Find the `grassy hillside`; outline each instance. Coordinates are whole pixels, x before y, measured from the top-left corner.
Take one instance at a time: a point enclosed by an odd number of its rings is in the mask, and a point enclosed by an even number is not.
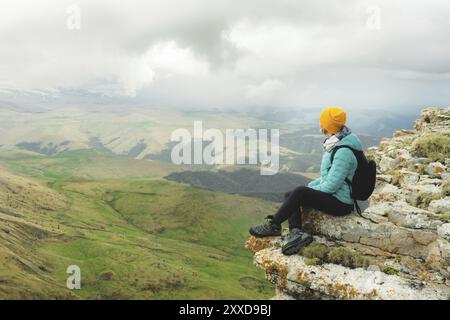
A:
[[[161,163],[108,157],[88,150],[49,157],[14,152],[0,153],[0,186],[0,256],[4,262],[0,268],[0,298],[73,298],[106,299],[126,298],[141,299],[162,299],[249,298],[254,299],[269,298],[274,290],[265,283],[262,273],[252,266],[251,257],[242,246],[246,239],[248,226],[275,209],[274,204],[258,199],[202,190],[161,179],[173,169]],[[66,290],[66,267],[74,264],[80,266],[82,275],[82,289],[75,291]]]
[[[180,167],[166,163],[162,163],[157,161],[146,161],[131,159],[123,157],[111,156],[103,155],[93,150],[85,149],[84,150],[70,151],[50,157],[33,153],[21,151],[6,151],[0,152],[0,163],[2,162],[12,170],[21,174],[40,179],[44,178],[55,179],[80,178],[84,179],[125,178],[141,178],[162,177],[167,174],[181,170]]]
[[[73,296],[70,292],[61,290],[63,283],[59,284],[49,272],[47,259],[36,252],[37,244],[47,238],[58,237],[62,234],[57,231],[52,218],[48,216],[51,212],[63,211],[69,204],[64,196],[33,181],[7,172],[4,168],[0,167],[0,258],[2,262],[0,266],[0,298],[67,298]]]

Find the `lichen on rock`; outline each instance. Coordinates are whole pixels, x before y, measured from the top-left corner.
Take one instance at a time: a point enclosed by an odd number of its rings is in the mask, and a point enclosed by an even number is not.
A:
[[[367,149],[367,156],[376,161],[378,169],[377,185],[368,207],[363,213],[363,217],[353,214],[343,217],[332,217],[316,210],[306,209],[301,210],[304,229],[314,235],[315,241],[296,255],[286,257],[281,253],[282,237],[259,239],[251,237],[246,246],[253,252],[255,264],[265,270],[267,279],[275,285],[277,290],[276,299],[306,299],[315,298],[338,299],[447,299],[450,291],[450,184],[449,180],[450,150],[450,108],[425,108],[415,124],[416,130],[404,130],[395,132],[392,139],[383,139],[378,146]]]

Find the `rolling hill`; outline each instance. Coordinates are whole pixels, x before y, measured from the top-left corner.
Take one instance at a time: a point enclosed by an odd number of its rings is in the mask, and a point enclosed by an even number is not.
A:
[[[54,157],[38,156],[26,153],[0,153],[1,170],[0,209],[0,254],[4,262],[0,268],[0,298],[19,299],[49,298],[124,299],[200,299],[213,298],[257,299],[269,297],[273,289],[264,282],[262,273],[253,268],[248,254],[242,246],[249,226],[262,218],[263,214],[274,210],[274,204],[258,199],[203,190],[164,180],[166,165],[148,161],[109,157],[90,151],[68,153]],[[82,273],[82,290],[71,291],[66,288],[66,268],[70,265],[79,265]],[[23,172],[21,177],[16,171]]]

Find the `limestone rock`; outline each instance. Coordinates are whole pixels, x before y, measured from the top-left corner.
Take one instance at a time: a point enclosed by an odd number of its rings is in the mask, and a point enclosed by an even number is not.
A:
[[[420,176],[417,172],[413,172],[405,169],[401,169],[399,172],[398,183],[402,186],[408,185],[412,185],[416,184],[419,180]]]
[[[394,201],[399,200],[401,192],[401,190],[397,187],[391,184],[387,183],[379,183],[375,189],[374,192],[371,197],[371,201],[375,202],[388,201]]]
[[[436,200],[432,200],[429,205],[428,209],[433,212],[436,213],[442,213],[449,212],[450,210],[450,197],[444,197],[446,198]]]
[[[382,182],[391,183],[393,179],[392,175],[383,175],[379,174],[381,175],[377,175],[377,180]]]
[[[450,115],[448,111],[448,108],[444,109],[438,108],[428,108],[421,111],[421,118],[416,121],[414,125],[417,131],[427,132],[428,131],[439,132],[443,133],[446,132],[450,132]]]
[[[309,266],[305,264],[305,259],[299,255],[288,257],[283,255],[280,249],[269,248],[256,252],[254,260],[256,265],[265,270],[267,279],[277,286],[278,290],[284,292],[289,298],[294,297],[340,299],[371,299],[382,300],[405,299],[446,299],[446,291],[438,286],[431,285],[418,280],[412,280],[393,275],[388,275],[382,272],[365,270],[361,268],[351,269],[335,264],[326,264],[319,266]]]
[[[379,164],[379,168],[382,173],[392,169],[395,169],[399,163],[400,162],[399,159],[395,159],[387,156],[383,156]]]
[[[416,183],[419,185],[431,185],[438,186],[442,185],[442,179],[433,178],[429,178],[429,176],[423,176],[425,175],[421,176],[418,182]]]
[[[433,162],[429,164],[426,169],[427,173],[433,176],[442,174],[443,173],[446,171],[446,166],[442,164],[439,162]]]
[[[418,165],[422,164],[428,161],[428,158],[421,157],[419,158],[412,158],[407,161],[407,165],[411,166]]]
[[[450,173],[449,173],[445,172],[447,173],[442,173],[441,176],[441,178],[443,182],[450,181]]]
[[[437,229],[437,231],[439,236],[447,240],[450,240],[450,223],[446,223],[442,225]]]

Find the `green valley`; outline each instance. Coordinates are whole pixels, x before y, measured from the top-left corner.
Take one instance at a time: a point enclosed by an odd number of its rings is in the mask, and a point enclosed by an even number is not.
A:
[[[2,181],[0,195],[0,254],[4,262],[0,270],[0,298],[73,298],[102,299],[259,299],[271,297],[273,290],[264,280],[264,275],[253,267],[250,256],[243,247],[247,234],[248,226],[275,209],[275,203],[253,198],[203,190],[163,179],[168,173],[181,169],[155,161],[138,160],[101,155],[91,150],[79,150],[51,157],[20,151],[5,151],[0,154],[0,177]],[[73,291],[66,289],[66,270],[69,265],[80,266],[82,276],[82,289]]]

